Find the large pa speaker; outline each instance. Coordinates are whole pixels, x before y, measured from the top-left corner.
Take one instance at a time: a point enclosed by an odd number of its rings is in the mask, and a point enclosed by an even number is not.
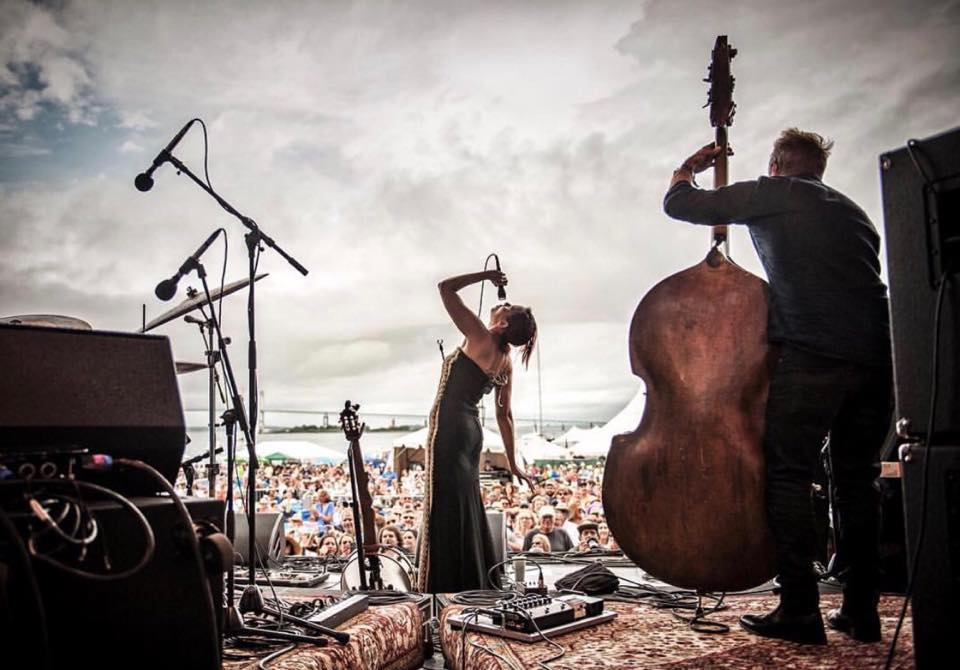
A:
[[[922,522],[925,523],[924,536],[918,557],[912,600],[912,613],[915,661],[918,669],[943,667],[944,659],[955,657],[956,608],[960,598],[960,446],[905,447],[902,462],[905,519],[907,535],[907,552],[911,573]],[[923,509],[925,469],[926,473],[926,510]],[[923,462],[929,457],[930,464]]]
[[[140,520],[128,509],[112,501],[93,501],[83,488],[77,489],[88,501],[86,505],[98,525],[98,537],[81,563],[59,551],[49,555],[63,564],[63,568],[28,556],[29,538],[40,536],[36,518],[24,502],[24,483],[9,481],[0,483],[0,579],[0,594],[14,597],[0,597],[0,617],[4,642],[0,666],[12,668],[57,668],[74,667],[220,670],[219,616],[223,601],[222,561],[213,567],[204,562],[188,535],[195,532],[191,521],[216,530],[222,523],[224,502],[210,499],[183,499],[191,518],[185,519],[169,497],[142,497],[130,499],[148,521],[155,539],[155,553],[140,570],[119,579],[95,579],[71,572],[72,566],[94,573],[110,573],[105,565],[108,560],[114,574],[132,570],[144,556],[145,540]],[[42,500],[44,485],[32,484],[27,490]],[[64,484],[54,490],[75,496],[73,488]]]
[[[15,453],[59,454],[80,449],[143,461],[155,468],[171,483],[175,482],[186,442],[185,422],[168,338],[146,335],[0,324],[0,455]],[[156,480],[137,471],[88,475],[90,480],[127,494],[146,495],[160,491]]]
[[[283,554],[285,533],[283,513],[277,512],[260,512],[256,514],[255,525],[256,534],[255,547],[257,562],[255,567],[277,567]],[[249,550],[249,535],[247,517],[242,513],[235,513],[235,537],[233,541],[235,562],[244,565],[250,565]]]
[[[958,443],[960,436],[960,343],[957,336],[960,323],[960,207],[960,128],[927,139],[908,142],[907,146],[881,155],[880,162],[890,289],[891,316],[896,398],[896,418],[909,420],[909,433],[920,435],[925,433],[930,410],[935,312],[940,281],[945,272],[953,278],[945,286],[939,328],[939,379],[933,443]]]

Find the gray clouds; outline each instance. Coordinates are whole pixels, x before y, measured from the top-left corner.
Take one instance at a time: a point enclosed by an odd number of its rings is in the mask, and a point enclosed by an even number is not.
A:
[[[838,140],[827,179],[859,202],[882,228],[876,161],[878,153],[957,124],[959,3],[856,2],[774,3],[757,1],[732,6],[706,2],[487,3],[189,3],[69,2],[52,7],[10,1],[0,6],[0,176],[0,217],[6,233],[0,252],[0,314],[49,311],[76,315],[106,329],[133,329],[146,301],[150,317],[166,309],[151,292],[214,227],[225,226],[231,239],[228,281],[245,275],[241,227],[193,185],[164,165],[150,194],[134,192],[131,180],[189,117],[200,115],[209,123],[213,186],[312,270],[303,279],[274,254],[264,253],[261,269],[272,275],[258,285],[262,385],[272,406],[334,408],[348,394],[372,409],[425,413],[432,402],[439,360],[434,340],[443,336],[448,350],[459,340],[437,300],[436,282],[446,275],[478,269],[489,251],[498,251],[511,278],[510,299],[533,305],[541,328],[545,415],[603,419],[631,397],[639,383],[630,375],[625,343],[630,316],[641,296],[662,277],[697,262],[707,250],[707,231],[665,219],[659,203],[673,166],[710,138],[702,79],[716,32],[725,31],[741,53],[734,62],[739,110],[730,136],[738,152],[731,165],[733,179],[763,172],[772,139],[786,125],[806,126]],[[179,359],[197,360],[199,339],[186,323],[165,327]],[[518,378],[515,412],[525,417],[536,413],[536,378],[528,373]],[[244,337],[242,295],[225,300],[226,329],[239,344]],[[200,173],[203,142],[195,128],[176,154]],[[749,270],[760,271],[745,235],[737,235],[733,253]],[[191,405],[203,404],[203,383],[187,377],[182,384]],[[209,275],[219,274],[219,242],[206,258]],[[476,306],[477,292],[470,288],[464,299]]]

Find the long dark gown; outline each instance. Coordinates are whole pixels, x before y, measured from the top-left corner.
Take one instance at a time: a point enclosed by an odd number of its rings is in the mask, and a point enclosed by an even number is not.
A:
[[[496,562],[492,539],[480,493],[479,470],[482,436],[478,407],[479,400],[494,387],[495,381],[459,348],[444,360],[437,396],[430,415],[428,440],[426,447],[426,479],[423,519],[419,548],[419,587],[422,592],[443,593],[499,587],[499,575],[495,570],[488,581],[487,572]]]

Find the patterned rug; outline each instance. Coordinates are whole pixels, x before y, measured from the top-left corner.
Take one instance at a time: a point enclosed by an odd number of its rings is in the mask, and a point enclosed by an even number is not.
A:
[[[634,669],[743,669],[788,668],[802,670],[845,668],[883,669],[903,598],[883,597],[880,606],[883,641],[875,644],[859,643],[843,634],[827,629],[827,646],[809,646],[755,636],[738,627],[738,617],[746,613],[765,613],[772,610],[778,602],[774,595],[727,597],[729,608],[711,615],[708,619],[730,625],[730,632],[722,634],[703,634],[691,630],[667,611],[644,604],[609,602],[605,605],[619,614],[612,622],[556,637],[555,641],[565,648],[564,656],[548,665],[555,670]],[[529,644],[471,632],[468,637],[475,642],[490,647],[510,662],[504,662],[489,653],[468,645],[465,665],[461,663],[461,632],[446,625],[446,618],[463,610],[462,606],[452,605],[441,612],[443,654],[449,667],[455,670],[498,670],[510,668],[538,668],[537,664],[558,652],[545,643]],[[913,668],[912,632],[909,616],[903,627],[892,667],[901,670]],[[821,596],[821,611],[839,606],[839,593]]]
[[[422,614],[415,602],[372,607],[336,629],[351,633],[351,639],[345,647],[331,640],[327,647],[319,647],[307,644],[297,646],[266,664],[270,670],[410,670],[421,667],[424,659],[424,623]],[[267,653],[257,653],[256,657],[240,660],[224,660],[223,670],[250,670],[257,668],[258,660],[264,658]]]

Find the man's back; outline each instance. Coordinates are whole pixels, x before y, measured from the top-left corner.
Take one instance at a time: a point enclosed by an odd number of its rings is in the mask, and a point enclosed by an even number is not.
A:
[[[814,177],[763,177],[711,191],[702,191],[683,181],[673,186],[665,197],[664,206],[668,216],[706,225],[722,222],[746,224],[770,283],[770,310],[768,333],[771,342],[785,342],[829,357],[869,364],[889,363],[888,305],[886,288],[880,278],[879,235],[865,213],[851,200]]]

